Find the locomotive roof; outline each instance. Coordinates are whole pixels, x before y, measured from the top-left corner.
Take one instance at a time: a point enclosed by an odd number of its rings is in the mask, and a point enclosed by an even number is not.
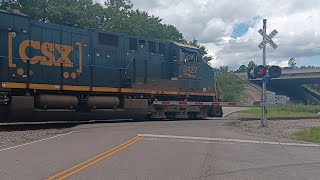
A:
[[[28,17],[27,15],[22,13],[18,10],[14,10],[14,9],[10,11],[2,10],[0,10],[1,13],[12,14],[13,15],[17,15],[21,16]]]
[[[172,42],[178,46],[183,47],[190,48],[198,50],[199,48],[196,47],[191,45],[180,43],[176,42]]]

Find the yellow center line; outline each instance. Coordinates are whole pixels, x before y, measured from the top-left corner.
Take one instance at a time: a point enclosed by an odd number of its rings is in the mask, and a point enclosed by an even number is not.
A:
[[[135,137],[129,140],[124,143],[117,146],[94,157],[87,160],[62,172],[52,176],[46,179],[47,180],[54,180],[52,179],[62,180],[71,176],[89,167],[94,165],[103,160],[120,151],[125,149],[141,140],[142,139],[145,137],[141,136],[135,136]]]

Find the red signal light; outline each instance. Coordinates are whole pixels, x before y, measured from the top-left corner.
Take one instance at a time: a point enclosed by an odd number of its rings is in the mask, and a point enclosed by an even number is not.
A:
[[[257,74],[261,76],[265,75],[264,74],[264,70],[262,69],[258,69]]]
[[[260,65],[254,68],[254,75],[256,78],[260,78],[265,77],[267,72],[267,68],[265,66],[261,65]]]

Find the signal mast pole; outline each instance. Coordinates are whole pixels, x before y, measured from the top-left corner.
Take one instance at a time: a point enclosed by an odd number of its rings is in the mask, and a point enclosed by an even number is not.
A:
[[[267,110],[266,106],[267,106],[266,84],[268,83],[269,78],[276,78],[280,76],[281,75],[281,71],[280,67],[276,66],[273,66],[268,69],[268,73],[264,72],[262,77],[262,73],[255,75],[262,78],[262,87],[263,85],[262,92],[262,101],[260,105],[262,108],[261,123],[260,127],[269,127],[269,125],[266,116]],[[261,49],[263,49],[262,65],[261,65],[265,72],[266,70],[266,44],[268,44],[268,43],[275,49],[278,47],[272,39],[278,32],[275,28],[268,36],[266,33],[266,26],[267,20],[263,18],[263,28],[258,31],[263,38],[263,41],[257,46]],[[262,69],[258,69],[253,71],[256,73]],[[259,65],[257,68],[261,68]]]
[[[266,116],[267,111],[266,104],[267,99],[266,92],[266,82],[263,82],[262,85],[262,112],[261,123],[260,127],[269,127],[269,126]],[[264,46],[263,49],[263,58],[262,62],[263,66],[266,66],[266,46]],[[266,27],[267,19],[263,19],[263,31],[265,35],[266,33]],[[265,41],[266,41],[266,36],[262,39]]]

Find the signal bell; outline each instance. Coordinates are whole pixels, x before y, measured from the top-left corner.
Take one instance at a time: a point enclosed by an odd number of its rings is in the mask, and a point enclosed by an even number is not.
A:
[[[255,75],[254,74],[254,69],[252,68],[250,69],[248,69],[247,74],[248,78],[251,79],[256,79]]]

